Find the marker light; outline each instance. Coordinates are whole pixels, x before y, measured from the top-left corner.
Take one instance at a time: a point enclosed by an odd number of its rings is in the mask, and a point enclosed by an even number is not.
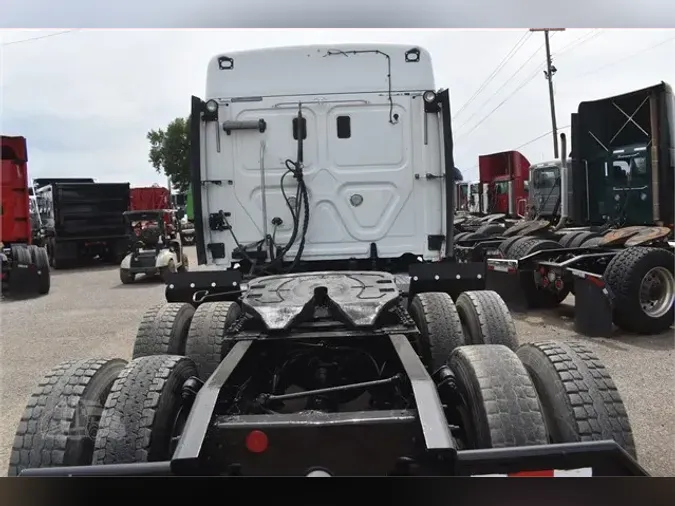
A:
[[[259,430],[252,430],[247,436],[245,442],[247,448],[250,452],[255,453],[261,453],[265,451],[268,447],[269,442],[267,435],[263,432]]]
[[[218,109],[218,105],[217,101],[213,100],[210,100],[206,102],[206,107],[207,111],[211,113],[215,113]]]
[[[423,98],[425,102],[429,103],[433,103],[435,101],[436,97],[436,96],[435,92],[431,91],[428,91],[423,94]]]

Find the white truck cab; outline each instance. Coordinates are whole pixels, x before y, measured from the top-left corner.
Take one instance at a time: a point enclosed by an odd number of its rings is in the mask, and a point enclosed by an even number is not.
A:
[[[191,167],[199,264],[213,264],[227,268],[236,264],[283,265],[299,261],[328,267],[335,262],[393,262],[413,256],[435,261],[444,255],[446,239],[452,235],[452,203],[445,200],[454,196],[454,171],[448,90],[436,92],[431,56],[422,48],[401,45],[349,45],[288,47],[245,51],[216,55],[208,65],[205,98],[193,97],[191,121]],[[294,174],[301,174],[300,189]]]

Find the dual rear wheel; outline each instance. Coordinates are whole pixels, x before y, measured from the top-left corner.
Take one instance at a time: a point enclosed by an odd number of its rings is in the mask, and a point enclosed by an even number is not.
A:
[[[433,293],[417,294],[410,303],[410,314],[419,329],[419,337],[413,344],[429,372],[446,365],[454,373],[460,398],[455,415],[463,433],[459,437],[464,448],[501,448],[528,445],[613,439],[635,457],[635,447],[625,408],[609,374],[596,356],[578,344],[547,342],[518,346],[515,326],[497,293],[480,291],[463,293],[455,304],[447,294]],[[231,346],[225,331],[239,316],[239,305],[227,302],[202,303],[197,310],[186,304],[163,304],[148,310],[140,325],[132,361],[94,360],[65,363],[51,371],[33,394],[24,413],[11,454],[9,475],[18,475],[24,468],[159,461],[171,458],[187,417],[182,399],[182,386],[191,378],[207,379]]]

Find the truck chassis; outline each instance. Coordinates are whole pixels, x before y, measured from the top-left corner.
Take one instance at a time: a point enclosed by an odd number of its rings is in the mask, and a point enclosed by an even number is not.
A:
[[[465,291],[454,300],[446,293],[425,291],[431,282],[451,282],[430,271],[434,264],[423,264],[411,278],[408,292],[402,292],[396,276],[385,272],[324,272],[267,276],[244,282],[238,270],[177,273],[173,281],[211,275],[210,294],[194,292],[190,299],[213,297],[209,302],[170,302],[149,309],[140,325],[131,363],[117,359],[78,361],[59,366],[45,380],[54,387],[47,392],[41,386],[33,396],[22,419],[12,453],[9,474],[25,476],[268,475],[332,476],[339,475],[432,475],[603,476],[648,475],[635,460],[635,449],[625,409],[607,371],[593,354],[578,344],[553,342],[519,345],[508,310],[499,295],[490,291]],[[42,459],[40,450],[50,437],[62,442],[60,458]],[[44,406],[49,423],[40,425],[34,405]],[[56,416],[46,412],[64,402],[69,407]],[[575,393],[588,409],[575,412]],[[80,391],[67,390],[77,375]],[[598,401],[611,392],[612,407]],[[71,408],[87,400],[89,411]]]

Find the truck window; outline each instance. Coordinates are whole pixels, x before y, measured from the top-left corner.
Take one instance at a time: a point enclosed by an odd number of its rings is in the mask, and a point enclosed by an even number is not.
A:
[[[345,139],[351,137],[351,131],[350,116],[337,116],[337,135],[339,139]]]
[[[555,185],[558,178],[559,173],[558,169],[553,168],[549,169],[543,169],[535,170],[533,174],[533,187],[536,189],[540,189],[553,188]]]
[[[497,182],[499,183],[495,183],[495,193],[498,195],[504,194],[508,193],[508,182]]]

